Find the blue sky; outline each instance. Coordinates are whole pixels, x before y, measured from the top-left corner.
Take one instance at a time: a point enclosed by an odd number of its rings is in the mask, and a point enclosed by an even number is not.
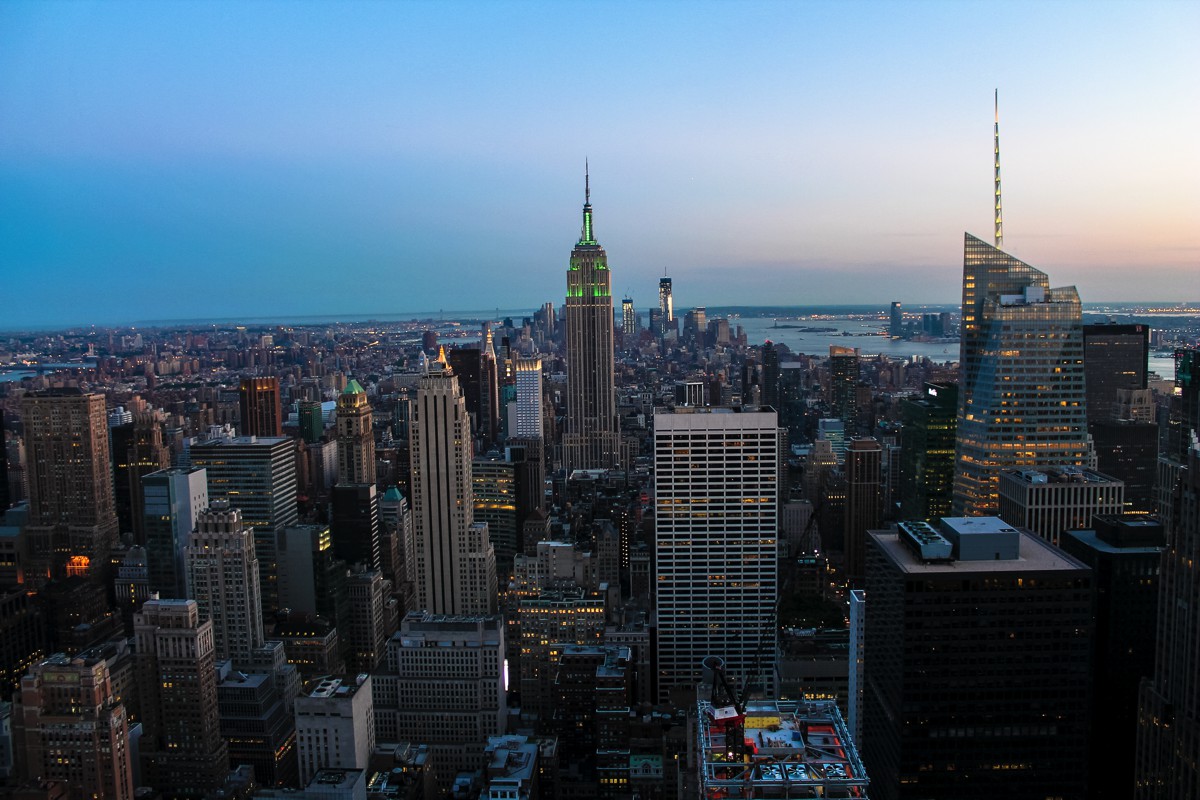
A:
[[[395,313],[433,309],[516,308],[563,300],[568,253],[578,234],[583,158],[591,159],[597,236],[609,252],[616,294],[631,293],[640,309],[654,303],[657,275],[673,275],[678,305],[957,301],[963,230],[990,235],[992,91],[999,86],[1007,250],[1048,272],[1054,284],[1077,284],[1084,301],[1200,299],[1200,156],[1191,139],[1200,127],[1200,3],[1163,3],[186,3],[0,3],[0,289],[6,326],[267,315]]]

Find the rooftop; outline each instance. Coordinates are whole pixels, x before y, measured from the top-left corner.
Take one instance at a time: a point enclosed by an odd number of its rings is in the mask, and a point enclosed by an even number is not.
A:
[[[896,530],[868,530],[868,534],[876,543],[882,553],[904,573],[909,575],[960,573],[958,574],[1021,572],[1065,572],[1088,569],[1085,565],[1039,537],[1018,527],[1015,531],[1019,539],[1019,553],[1016,558],[993,560],[979,560],[927,563],[920,560],[902,541]],[[943,518],[943,524],[952,519],[961,525],[963,520],[979,520],[963,526],[969,528],[978,525],[980,530],[968,532],[1001,533],[990,529],[998,525],[1012,528],[997,518]]]
[[[1095,471],[1076,466],[1046,467],[1040,470],[1001,470],[1001,477],[1029,485],[1040,484],[1056,484],[1069,483],[1100,484],[1117,482],[1117,479]]]
[[[742,727],[730,723],[729,709],[718,709],[702,699],[698,704],[698,742],[701,761],[702,796],[707,799],[726,798],[837,797],[866,799],[868,778],[848,730],[834,702],[761,701],[748,703]],[[741,730],[745,752],[738,754],[729,738]]]

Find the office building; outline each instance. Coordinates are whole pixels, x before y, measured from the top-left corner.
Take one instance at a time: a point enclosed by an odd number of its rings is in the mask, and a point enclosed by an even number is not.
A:
[[[823,418],[818,420],[817,441],[828,441],[837,465],[843,464],[845,460],[846,440],[846,426],[842,419]]]
[[[1138,694],[1141,681],[1153,674],[1158,603],[1160,562],[1165,543],[1164,528],[1157,519],[1143,515],[1096,516],[1087,530],[1066,530],[1060,541],[1062,549],[1092,568],[1094,619],[1091,716],[1093,723],[1089,760],[1089,796],[1098,800],[1124,800],[1132,795],[1136,751]]]
[[[1133,512],[1152,512],[1155,508],[1154,491],[1158,465],[1159,427],[1156,423],[1125,418],[1097,422],[1090,425],[1096,451],[1098,471],[1124,483],[1125,510]]]
[[[198,516],[209,504],[206,469],[200,468],[171,468],[142,476],[141,484],[143,521],[142,528],[144,533],[150,589],[162,597],[177,598],[186,597],[184,551]]]
[[[893,301],[890,306],[889,321],[889,335],[894,338],[902,338],[904,334],[902,303]]]
[[[622,332],[625,337],[635,337],[638,331],[637,317],[632,298],[626,296],[622,301]]]
[[[1103,323],[1083,325],[1084,364],[1086,379],[1086,405],[1088,426],[1116,418],[1117,390],[1143,390],[1147,388],[1147,379],[1150,329],[1148,325]]]
[[[499,442],[503,434],[500,406],[500,367],[495,350],[493,334],[489,323],[484,322],[482,332],[480,361],[480,385],[479,418],[477,426],[484,441],[493,444]]]
[[[143,476],[170,467],[169,453],[163,441],[162,430],[166,415],[161,412],[140,411],[132,415],[132,421],[110,429],[110,446],[113,463],[114,497],[121,532],[132,532],[136,543],[144,543],[141,480]]]
[[[324,410],[320,400],[300,400],[297,404],[298,408],[297,412],[301,439],[307,444],[315,444],[323,438],[325,429],[324,420]]]
[[[1029,532],[1018,530],[996,517],[944,518],[938,530],[923,522],[901,522],[896,529],[869,533],[866,597],[863,756],[876,798],[945,798],[1084,797],[1086,775],[1092,615],[1092,572],[1082,563]]]
[[[1048,467],[1041,470],[1004,470],[1000,473],[999,490],[999,516],[1012,525],[1027,529],[1057,546],[1064,530],[1090,528],[1093,515],[1121,514],[1124,509],[1124,485],[1119,481],[1092,470],[1075,467]]]
[[[554,692],[559,660],[564,644],[595,645],[602,642],[606,620],[604,594],[560,581],[557,585],[571,588],[542,588],[519,600],[515,629],[520,634],[518,664],[509,664],[510,674],[517,672],[523,716],[535,716],[543,722],[550,720],[554,710]]]
[[[1176,393],[1167,451],[1163,459],[1163,477],[1173,479],[1170,484],[1160,487],[1162,516],[1166,522],[1166,546],[1161,563],[1159,605],[1154,676],[1143,683],[1139,697],[1137,758],[1133,796],[1139,800],[1182,800],[1200,795],[1200,761],[1196,756],[1200,733],[1200,636],[1196,636],[1200,593],[1200,462],[1200,362],[1194,349],[1176,353]],[[1189,446],[1182,448],[1185,435]]]
[[[11,493],[9,483],[8,453],[7,438],[5,432],[4,411],[0,408],[0,516],[11,506]]]
[[[280,607],[304,615],[318,616],[335,625],[347,618],[347,579],[348,565],[335,554],[329,525],[291,525],[280,531],[277,538],[279,564],[278,587]]]
[[[659,686],[663,699],[670,690],[695,686],[702,658],[715,652],[725,655],[731,674],[747,681],[756,667],[768,664],[775,649],[775,610],[778,579],[777,561],[778,499],[778,422],[773,409],[681,408],[658,411],[654,417],[655,542],[657,575]]]
[[[493,613],[496,608],[497,583],[494,553],[486,525],[475,523],[471,467],[470,423],[462,391],[452,371],[442,362],[436,362],[419,380],[410,433],[411,496],[414,519],[418,607],[435,613],[466,614]]]
[[[494,551],[498,574],[507,576],[511,570],[514,556],[519,550],[516,464],[492,450],[488,455],[473,459],[471,473],[475,520],[488,526],[489,537]]]
[[[388,672],[395,677],[394,704],[388,713],[395,720],[389,724],[412,740],[430,744],[439,785],[447,788],[457,772],[479,769],[486,738],[504,733],[507,715],[504,662],[505,642],[504,621],[498,617],[454,617],[415,612],[407,614],[388,646]]]
[[[362,564],[371,569],[380,569],[382,542],[378,492],[374,483],[360,484],[339,484],[331,490],[330,525],[334,555],[348,564]]]
[[[375,443],[372,425],[373,416],[370,403],[365,391],[357,381],[352,379],[338,397],[336,416],[338,459],[338,485],[368,484],[373,486],[376,481]]]
[[[997,513],[999,505],[999,473],[1004,469],[1039,469],[1052,466],[1094,467],[1093,449],[1087,430],[1081,306],[1075,287],[1050,288],[1047,275],[968,233],[965,237],[959,400],[957,430],[954,513],[971,516]]]
[[[543,414],[542,361],[540,357],[531,358],[516,358],[513,362],[516,397],[516,416],[515,425],[510,425],[510,435],[515,438],[528,439],[544,439]]]
[[[841,420],[849,430],[854,428],[858,414],[857,389],[859,383],[861,367],[857,348],[830,346],[829,357],[829,392],[828,397],[832,416]]]
[[[926,383],[922,395],[901,402],[902,416],[900,466],[900,500],[901,518],[935,520],[952,513],[958,385]]]
[[[369,570],[357,565],[346,579],[346,616],[338,620],[339,633],[341,637],[348,671],[354,673],[372,672],[384,660],[386,641],[398,628],[398,605],[392,594],[392,585],[379,570]]]
[[[294,440],[286,437],[222,436],[193,444],[190,449],[191,467],[206,469],[210,501],[228,500],[231,506],[241,511],[242,523],[252,530],[259,564],[263,608],[273,611],[277,606],[275,537],[278,531],[296,522],[298,517],[297,497],[298,491]]]
[[[282,436],[282,418],[279,379],[274,377],[242,378],[239,389],[240,431],[242,436],[275,437]]]
[[[660,328],[656,333],[660,336],[665,336],[669,333],[676,332],[676,327],[673,300],[672,278],[664,276],[659,281],[659,298],[658,317]]]
[[[11,697],[29,668],[47,654],[47,624],[40,598],[19,584],[0,589],[0,697]]]
[[[61,782],[65,789],[64,796],[70,800],[133,800],[134,790],[128,715],[124,704],[115,696],[107,663],[104,659],[91,656],[70,657],[57,654],[31,668],[29,674],[22,678],[13,713],[13,737],[18,757],[17,773],[26,779]]]
[[[264,787],[294,786],[298,780],[295,723],[289,700],[280,692],[273,675],[258,671],[249,674],[232,668],[228,662],[220,665],[217,691],[221,734],[228,742],[228,753],[230,766],[253,766],[255,782]]]
[[[861,587],[865,574],[865,541],[868,530],[878,529],[883,516],[882,467],[882,447],[878,440],[871,437],[852,437],[847,444],[845,465],[846,489],[846,510],[844,518],[844,551],[845,577],[850,586]]]
[[[26,579],[35,589],[50,576],[61,576],[67,573],[67,564],[72,563],[72,572],[92,575],[102,580],[110,550],[116,545],[118,530],[111,473],[104,395],[72,389],[54,389],[25,395],[20,402],[28,467],[29,499],[28,521],[25,530],[29,556]]]
[[[565,315],[567,342],[567,417],[563,445],[563,462],[566,470],[610,468],[620,462],[620,431],[616,406],[613,328],[614,318],[611,291],[611,277],[605,251],[594,238],[590,187],[585,178],[585,198],[581,236],[571,255],[567,276],[567,291]]]
[[[229,769],[227,744],[220,731],[214,635],[212,621],[201,621],[198,604],[194,600],[150,599],[135,617],[136,658],[135,663],[142,730],[140,744],[143,784],[155,787],[166,797],[199,800],[221,785]]]
[[[253,654],[265,641],[259,579],[260,573],[251,532],[243,524],[241,511],[231,507],[226,500],[217,500],[198,515],[195,528],[185,549],[185,560],[188,596],[197,602],[201,621],[213,622],[214,657],[218,661],[231,660],[237,669],[246,669],[252,660]]]
[[[328,676],[319,680],[295,701],[296,737],[301,785],[307,785],[320,770],[331,768],[366,770],[371,752],[375,746],[375,725],[371,675],[360,675],[356,678]]]

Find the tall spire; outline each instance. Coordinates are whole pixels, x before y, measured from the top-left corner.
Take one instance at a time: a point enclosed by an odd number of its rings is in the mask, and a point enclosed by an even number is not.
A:
[[[995,96],[994,163],[995,176],[994,184],[995,195],[994,199],[995,207],[995,246],[999,249],[1003,247],[1003,227],[1001,193],[1000,158],[999,130],[998,119],[998,89],[996,89]]]
[[[593,245],[597,244],[593,232],[592,209],[590,202],[590,174],[588,161],[585,157],[585,203],[583,209],[583,226],[580,239],[578,244],[583,245]]]

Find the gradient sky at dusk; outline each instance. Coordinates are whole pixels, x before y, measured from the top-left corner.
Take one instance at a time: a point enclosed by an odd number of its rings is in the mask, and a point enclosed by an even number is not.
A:
[[[1076,283],[1084,301],[1200,300],[1200,3],[421,3],[107,3],[5,2],[0,14],[0,327],[210,317],[389,314],[441,309],[527,308],[564,298],[567,258],[578,233],[585,156],[591,161],[597,237],[609,252],[614,291],[649,307],[664,269],[675,279],[677,305],[958,302],[963,230],[991,237],[992,91],[999,86],[1007,250],[1049,273],[1054,285]]]

